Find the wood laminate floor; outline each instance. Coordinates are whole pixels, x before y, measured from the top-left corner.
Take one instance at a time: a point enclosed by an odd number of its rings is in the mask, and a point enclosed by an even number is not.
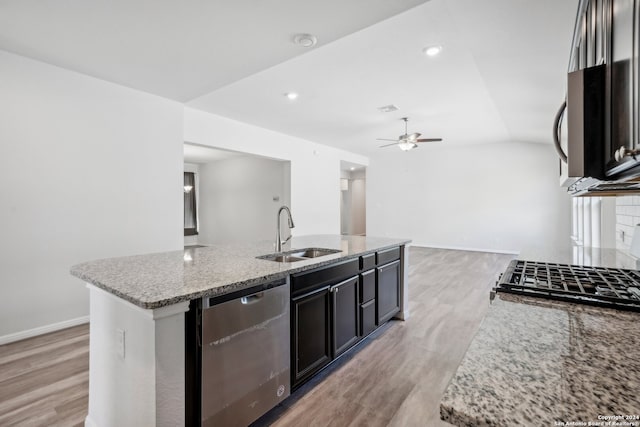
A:
[[[83,426],[88,406],[89,328],[86,324],[60,331],[1,346],[0,347],[0,426],[6,427],[11,426]]]
[[[257,422],[255,426],[432,426],[447,425],[439,420],[439,400],[461,360],[488,307],[490,289],[513,256],[497,254],[412,247],[410,251],[409,283],[410,317],[407,321],[391,321],[297,391],[288,399]],[[0,426],[81,426],[87,413],[89,332],[87,324],[0,347]]]
[[[512,255],[411,247],[409,259],[409,302],[410,318],[406,321],[392,321],[361,343],[355,352],[350,352],[294,393],[282,404],[256,422],[256,426],[271,425],[281,427],[304,426],[308,427],[341,426],[451,426],[439,420],[439,405],[441,397],[462,359],[489,306],[489,293],[500,272],[504,271]]]

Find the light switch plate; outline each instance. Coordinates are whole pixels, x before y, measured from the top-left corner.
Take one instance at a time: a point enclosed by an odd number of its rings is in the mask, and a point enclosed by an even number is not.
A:
[[[117,329],[116,332],[116,351],[119,357],[123,359],[125,358],[125,331],[121,329]]]

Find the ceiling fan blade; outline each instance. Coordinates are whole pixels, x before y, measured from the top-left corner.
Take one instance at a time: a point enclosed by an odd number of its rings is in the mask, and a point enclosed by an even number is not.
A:
[[[397,144],[398,140],[396,139],[388,139],[378,138],[375,140],[384,141],[395,141]]]
[[[418,133],[413,133],[407,136],[407,140],[412,141],[414,141],[422,134]]]
[[[381,148],[391,146],[397,145],[397,141],[396,143],[388,144],[380,146],[378,147]]]
[[[412,142],[436,142],[444,140],[441,138],[425,138],[423,139],[418,139]]]

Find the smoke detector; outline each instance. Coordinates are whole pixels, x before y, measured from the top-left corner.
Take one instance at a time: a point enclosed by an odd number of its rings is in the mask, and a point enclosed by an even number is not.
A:
[[[295,44],[299,45],[303,47],[312,47],[316,45],[317,43],[317,39],[314,35],[303,33],[294,36],[293,40]]]
[[[392,104],[384,106],[378,108],[379,111],[385,113],[393,112],[398,110],[398,107]]]

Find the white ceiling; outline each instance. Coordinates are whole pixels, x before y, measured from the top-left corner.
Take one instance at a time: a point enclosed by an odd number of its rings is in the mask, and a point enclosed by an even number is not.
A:
[[[445,141],[437,144],[485,143],[512,140],[550,143],[551,127],[556,110],[563,98],[572,29],[578,0],[484,0],[434,0],[316,50],[226,86],[191,102],[191,106],[296,136],[370,155],[378,149],[376,138],[394,138],[404,132],[400,117],[409,116],[409,132],[421,132],[424,137],[443,137]],[[422,55],[422,48],[435,44],[443,44],[443,52],[434,59]],[[379,113],[377,107],[395,103],[401,110],[391,113]],[[301,95],[293,103],[280,94],[287,90],[294,90]]]
[[[0,3],[0,48],[155,94],[186,102],[189,106],[306,139],[368,155],[380,152],[376,138],[394,138],[404,132],[400,117],[409,116],[409,132],[421,132],[424,137],[443,137],[445,145],[513,141],[550,143],[551,126],[556,109],[563,98],[571,36],[578,0],[366,0],[301,2],[293,0],[182,1],[66,0],[5,0]],[[310,32],[318,36],[319,46],[308,50],[293,44],[290,39],[297,32]],[[422,55],[422,48],[435,44],[444,45],[443,53],[433,59]],[[401,110],[382,114],[376,108],[389,104],[396,104]],[[301,95],[293,102],[282,95],[292,90]],[[389,153],[401,152],[390,146]]]
[[[15,53],[127,86],[181,101],[188,100],[307,52],[304,48],[292,43],[293,35],[303,32],[312,33],[318,37],[318,47],[421,3],[426,0],[332,0],[310,1],[287,0],[54,0],[1,0],[0,5],[0,48]]]
[[[187,163],[200,164],[204,164],[220,160],[243,156],[242,153],[235,152],[218,149],[192,144],[184,144],[184,161]]]

